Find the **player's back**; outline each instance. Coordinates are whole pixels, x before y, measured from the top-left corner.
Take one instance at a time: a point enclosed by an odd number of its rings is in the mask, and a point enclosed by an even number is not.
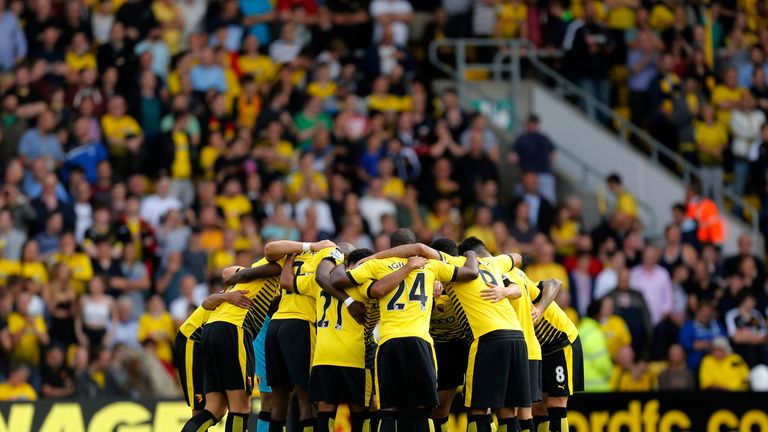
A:
[[[528,350],[529,358],[540,361],[542,357],[540,344],[536,336],[531,313],[533,305],[532,300],[531,291],[535,285],[522,270],[516,268],[504,275],[504,284],[506,285],[508,281],[512,282],[519,286],[522,292],[521,297],[509,300],[517,314],[520,325],[523,331]]]
[[[546,355],[562,348],[575,341],[578,336],[578,330],[577,328],[558,304],[553,301],[543,313],[542,317],[534,327],[535,333],[541,347],[542,354]],[[538,283],[529,284],[531,293],[531,297],[534,304],[538,303],[541,293]]]
[[[482,298],[480,292],[488,288],[489,284],[497,286],[501,284],[503,273],[513,267],[514,263],[508,255],[501,255],[497,257],[488,257],[478,258],[479,276],[471,281],[463,282],[455,282],[449,285],[448,293],[460,318],[470,330],[473,338],[477,338],[492,331],[503,330],[522,331],[521,327],[514,309],[510,303],[505,301],[497,302],[490,302]],[[443,259],[455,265],[464,265],[465,257],[453,257],[443,253]]]
[[[272,300],[279,290],[279,275],[230,286],[226,291],[233,291],[238,290],[245,291],[245,296],[251,300],[251,306],[247,309],[228,303],[222,303],[209,317],[208,322],[227,322],[242,327],[248,333],[251,338],[255,337],[262,325],[269,309]],[[263,258],[250,267],[264,266],[270,262]],[[282,266],[285,262],[284,258],[275,263]]]
[[[315,322],[316,318],[316,304],[315,297],[306,295],[298,295],[282,289],[282,294],[278,309],[275,313],[272,318],[277,320],[284,319],[298,319],[311,322]],[[343,254],[335,247],[329,247],[316,252],[309,251],[296,256],[293,263],[294,273],[296,276],[309,274],[314,274],[322,261],[328,259],[332,261],[336,264],[343,261]]]

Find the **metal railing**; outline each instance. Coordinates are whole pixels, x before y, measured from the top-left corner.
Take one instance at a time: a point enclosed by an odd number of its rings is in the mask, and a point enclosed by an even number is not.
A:
[[[541,51],[528,40],[507,39],[446,39],[432,41],[428,51],[430,61],[440,70],[453,78],[456,82],[459,95],[463,100],[469,87],[474,91],[484,96],[489,96],[464,78],[468,69],[482,69],[488,71],[496,81],[504,79],[504,72],[509,74],[509,100],[515,100],[520,93],[522,78],[521,60],[525,58],[534,71],[554,83],[554,92],[562,97],[575,97],[582,103],[591,118],[596,118],[597,113],[611,120],[618,130],[618,138],[630,146],[629,137],[635,137],[646,146],[652,161],[663,166],[661,157],[680,168],[680,173],[668,170],[679,176],[686,182],[696,179],[700,182],[704,176],[701,169],[697,167],[657,140],[645,131],[618,114],[609,106],[600,101],[541,60],[542,58],[558,56],[559,52]],[[760,234],[758,210],[751,206],[741,197],[723,185],[718,185],[714,188],[718,194],[746,212],[750,216],[744,221],[750,225],[753,238],[758,241]],[[498,50],[491,63],[467,62],[467,48],[475,48],[492,47]],[[440,59],[440,49],[446,47],[452,50],[454,66]],[[498,94],[491,99],[498,99]]]

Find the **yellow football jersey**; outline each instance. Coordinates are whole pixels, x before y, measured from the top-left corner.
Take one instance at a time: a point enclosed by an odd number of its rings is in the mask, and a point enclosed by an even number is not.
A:
[[[316,320],[316,303],[315,298],[309,295],[299,295],[283,290],[278,309],[273,316],[273,319],[298,319],[308,321],[314,323]],[[317,268],[322,261],[327,259],[331,261],[336,265],[342,263],[344,259],[343,253],[337,248],[333,247],[329,247],[316,252],[308,252],[297,255],[293,264],[295,275],[303,275],[312,274],[312,283],[317,284],[314,280],[314,274]]]
[[[371,336],[373,328],[357,322],[349,313],[344,304],[326,292],[316,283],[314,274],[297,275],[296,282],[296,289],[299,294],[312,297],[316,300],[316,327],[317,331],[313,365],[326,365],[361,368],[365,368],[365,350],[366,342]],[[367,290],[371,282],[346,290],[347,294],[355,300],[368,305]]]
[[[556,351],[566,346],[575,341],[578,336],[578,329],[558,304],[553,302],[548,306],[539,322],[534,327],[535,333],[541,346],[542,355],[546,355]],[[531,298],[534,305],[540,301],[541,291],[537,283],[529,285]]]
[[[247,283],[239,284],[229,287],[227,291],[242,290],[246,291],[246,295],[251,301],[251,307],[246,309],[227,303],[223,303],[214,311],[210,315],[208,322],[227,322],[243,328],[251,338],[255,338],[263,323],[273,299],[279,288],[279,275],[271,277],[260,279]],[[262,258],[251,266],[258,267],[269,263],[266,258]],[[275,263],[281,266],[285,264],[285,257]]]
[[[522,294],[519,298],[509,300],[517,313],[518,319],[522,328],[528,349],[528,356],[529,360],[542,360],[541,346],[536,336],[531,313],[533,306],[531,291],[536,285],[521,269],[516,268],[504,275],[505,285],[507,284],[507,279],[520,287]]]
[[[430,260],[424,267],[413,271],[400,283],[398,287],[385,296],[379,299],[379,306],[381,326],[379,330],[380,344],[390,339],[405,337],[419,337],[432,344],[432,339],[429,333],[431,313],[433,302],[433,289],[434,281],[449,282],[454,280],[458,272],[458,267],[438,260]],[[403,258],[387,258],[371,260],[347,272],[350,279],[358,285],[374,280],[379,280],[403,267],[408,260]]]
[[[494,257],[478,258],[479,277],[467,282],[456,282],[449,285],[447,292],[457,312],[459,319],[466,327],[474,339],[496,330],[513,330],[522,331],[521,327],[514,309],[510,303],[505,301],[497,302],[490,302],[480,297],[480,292],[488,288],[488,284],[499,286],[502,282],[503,274],[511,270],[515,266],[512,258],[505,254]],[[463,265],[466,259],[465,257],[455,257],[440,253],[443,260],[458,266]]]
[[[201,342],[201,331],[203,326],[209,319],[213,311],[208,310],[199,305],[181,325],[178,331],[187,338],[196,342]]]
[[[469,339],[465,328],[459,320],[455,308],[447,294],[435,299],[430,322],[430,334],[435,342],[450,342],[460,340]]]

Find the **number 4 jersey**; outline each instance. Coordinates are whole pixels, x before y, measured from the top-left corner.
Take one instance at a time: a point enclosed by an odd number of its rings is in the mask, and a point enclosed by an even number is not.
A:
[[[458,267],[438,260],[430,260],[423,268],[412,271],[407,276],[397,287],[385,296],[379,299],[379,304],[381,324],[379,331],[381,345],[390,339],[405,337],[418,337],[432,344],[432,339],[429,333],[431,315],[433,303],[433,293],[435,279],[444,283],[452,282],[458,273]],[[386,258],[367,261],[358,267],[347,271],[349,278],[356,284],[364,284],[369,281],[379,280],[403,267],[408,260],[403,258]]]

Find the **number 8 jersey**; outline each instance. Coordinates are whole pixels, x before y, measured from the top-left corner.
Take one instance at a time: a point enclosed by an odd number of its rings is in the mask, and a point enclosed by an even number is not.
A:
[[[408,337],[418,337],[432,344],[432,339],[429,333],[431,312],[432,312],[434,283],[436,280],[445,283],[452,282],[458,274],[458,267],[438,260],[430,260],[424,268],[412,271],[397,287],[385,296],[379,299],[379,305],[381,325],[379,332],[381,345],[389,339]],[[347,271],[348,278],[356,284],[360,285],[372,280],[379,280],[403,267],[408,260],[403,258],[386,258],[367,261],[360,266]]]

